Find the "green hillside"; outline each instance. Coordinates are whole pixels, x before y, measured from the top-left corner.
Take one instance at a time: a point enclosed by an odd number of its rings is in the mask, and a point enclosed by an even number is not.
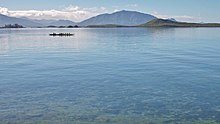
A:
[[[220,24],[218,23],[195,23],[179,22],[169,20],[161,19],[155,19],[147,23],[146,23],[138,26],[141,27],[220,27]]]

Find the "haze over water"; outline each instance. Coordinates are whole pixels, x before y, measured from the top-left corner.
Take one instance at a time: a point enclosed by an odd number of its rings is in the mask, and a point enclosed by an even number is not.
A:
[[[64,123],[151,123],[220,123],[220,28],[131,28],[89,29],[4,29],[0,30],[0,123],[53,123],[57,124]],[[67,32],[74,33],[75,37],[50,37],[48,34],[53,32]]]

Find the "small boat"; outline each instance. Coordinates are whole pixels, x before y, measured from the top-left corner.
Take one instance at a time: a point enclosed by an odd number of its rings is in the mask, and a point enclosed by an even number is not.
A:
[[[48,35],[52,36],[74,36],[74,34],[68,33],[53,33]]]

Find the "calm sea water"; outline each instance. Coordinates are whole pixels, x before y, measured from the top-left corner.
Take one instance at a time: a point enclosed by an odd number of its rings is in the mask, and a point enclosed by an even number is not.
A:
[[[178,123],[186,124],[191,123],[220,123],[220,28],[122,28],[116,29],[22,29],[0,30],[0,123],[44,123],[63,124],[74,123],[139,123],[163,124]],[[75,37],[50,37],[48,34],[53,32],[67,32],[74,33]]]

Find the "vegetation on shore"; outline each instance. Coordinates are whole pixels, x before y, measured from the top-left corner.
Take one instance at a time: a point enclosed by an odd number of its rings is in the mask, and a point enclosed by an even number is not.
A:
[[[42,27],[36,27],[39,28],[79,28],[79,26],[77,25],[71,26],[73,25],[65,26],[56,26],[50,25],[52,26]],[[17,24],[7,24],[7,25],[0,27],[1,28],[26,28],[24,26]]]
[[[17,24],[10,24],[6,25],[2,27],[0,27],[1,28],[25,28],[21,25]]]
[[[79,26],[78,25],[72,26],[73,25],[65,26],[56,26],[50,25],[52,26],[47,26],[47,28],[79,28]]]

